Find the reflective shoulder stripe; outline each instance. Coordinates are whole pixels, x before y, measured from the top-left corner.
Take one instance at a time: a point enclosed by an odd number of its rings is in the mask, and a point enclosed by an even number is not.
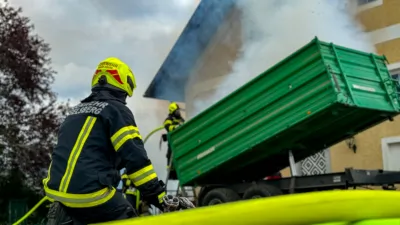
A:
[[[59,191],[66,193],[68,189],[69,184],[78,159],[80,155],[84,145],[97,119],[96,117],[88,116],[80,132],[71,152],[69,156],[69,157],[66,170],[63,176],[60,184]]]
[[[50,189],[46,186],[44,188],[47,197],[48,197],[53,201],[57,201],[63,203],[65,206],[73,208],[84,208],[97,206],[102,204],[108,201],[114,196],[116,192],[115,188],[109,189],[111,188],[105,188],[99,191],[91,193],[85,194],[75,194],[65,193],[58,191]]]
[[[111,138],[111,141],[114,147],[115,151],[119,151],[118,150],[127,140],[137,138],[142,139],[137,127],[130,125],[132,126],[127,126],[122,128],[115,133]]]
[[[164,126],[167,125],[172,124],[172,121],[168,119],[169,120],[165,120],[164,122]]]
[[[128,175],[136,187],[137,187],[146,183],[158,177],[154,170],[153,165],[149,165],[132,174]]]

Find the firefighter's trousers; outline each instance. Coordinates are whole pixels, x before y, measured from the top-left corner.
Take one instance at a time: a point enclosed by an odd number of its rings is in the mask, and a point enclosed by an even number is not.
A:
[[[49,210],[49,218],[48,225],[63,224],[70,224],[79,225],[111,221],[125,219],[134,217],[138,216],[136,212],[130,203],[123,197],[122,193],[116,192],[114,196],[110,200],[103,204],[98,206],[87,208],[71,208],[63,206],[65,213],[69,216],[65,218],[66,221],[59,221],[51,223],[50,218],[55,217],[50,215],[51,210]],[[61,219],[62,215],[56,215],[55,218]],[[52,210],[58,212],[56,213],[61,213],[61,210]]]

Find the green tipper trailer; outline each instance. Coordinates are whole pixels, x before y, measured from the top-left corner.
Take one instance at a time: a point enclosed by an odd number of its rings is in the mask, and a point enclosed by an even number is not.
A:
[[[182,126],[170,133],[168,138],[173,152],[173,162],[181,185],[235,184],[250,181],[259,180],[266,176],[277,172],[289,166],[288,154],[293,153],[295,160],[299,161],[360,132],[399,114],[400,108],[396,82],[391,77],[386,65],[385,57],[359,51],[324,42],[315,38],[311,42],[187,122]]]

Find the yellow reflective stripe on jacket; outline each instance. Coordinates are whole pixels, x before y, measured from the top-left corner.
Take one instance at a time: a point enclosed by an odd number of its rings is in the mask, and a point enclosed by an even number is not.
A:
[[[126,126],[117,131],[111,138],[111,141],[114,147],[115,151],[119,151],[118,150],[127,140],[137,138],[142,139],[137,127],[133,126]]]
[[[47,197],[52,201],[57,201],[63,204],[68,207],[75,208],[84,208],[97,206],[102,204],[110,200],[114,196],[116,192],[115,188],[110,189],[109,187],[103,189],[96,192],[85,194],[75,194],[65,193],[58,191],[50,189],[46,186],[43,186]]]
[[[60,184],[59,191],[66,193],[77,161],[79,157],[85,143],[97,119],[96,117],[88,116],[80,132],[72,150],[69,157],[67,167]]]
[[[173,122],[174,123],[180,124],[181,122],[181,120],[179,119],[174,119]]]
[[[172,125],[171,124],[168,128],[168,131],[170,131],[174,130],[176,126]]]
[[[132,195],[136,195],[136,191],[134,190],[128,190],[124,193],[126,194],[129,195],[127,194]]]
[[[44,186],[47,186],[48,181],[49,183],[50,178],[50,174],[52,163],[52,161],[51,161],[48,169],[47,176],[44,180],[43,178],[43,182]]]
[[[172,121],[170,120],[165,120],[164,122],[164,126],[167,125],[172,124]]]
[[[136,187],[137,187],[146,183],[153,179],[157,178],[157,176],[154,170],[153,165],[149,165],[132,174],[128,175]]]

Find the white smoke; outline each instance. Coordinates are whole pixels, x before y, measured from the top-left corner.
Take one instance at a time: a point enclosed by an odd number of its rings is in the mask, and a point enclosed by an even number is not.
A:
[[[349,2],[344,0],[245,0],[239,1],[236,6],[241,10],[242,42],[241,54],[233,65],[232,71],[217,88],[216,92],[211,98],[198,100],[193,103],[195,115],[202,111],[261,73],[286,57],[309,42],[316,36],[321,40],[356,49],[369,52],[375,52],[375,48],[371,43],[367,34],[363,32],[361,25],[355,21],[354,16],[351,12]]]

